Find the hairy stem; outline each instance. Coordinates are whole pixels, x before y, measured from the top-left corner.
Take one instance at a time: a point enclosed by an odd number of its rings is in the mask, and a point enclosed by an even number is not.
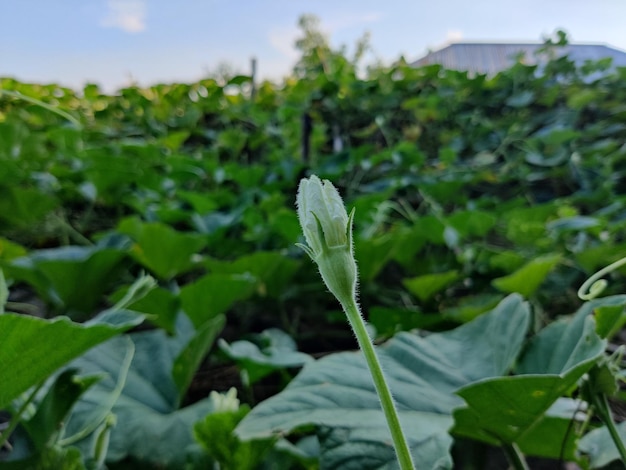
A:
[[[356,336],[359,346],[364,355],[373,379],[378,396],[391,433],[397,457],[402,470],[412,470],[415,468],[412,461],[412,457],[405,437],[403,433],[396,408],[389,388],[385,378],[378,358],[373,345],[370,339],[362,316],[358,306],[355,300],[352,299],[342,304],[351,326]]]

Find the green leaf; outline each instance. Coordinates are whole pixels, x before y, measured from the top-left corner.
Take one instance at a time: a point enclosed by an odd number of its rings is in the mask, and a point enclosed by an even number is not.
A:
[[[248,274],[242,275],[228,275],[208,274],[191,283],[184,286],[179,293],[183,309],[189,316],[197,328],[209,319],[227,311],[236,301],[244,299],[252,295],[256,286],[256,279]]]
[[[104,312],[86,324],[73,323],[67,317],[58,317],[53,320],[45,320],[33,317],[7,313],[0,315],[0,364],[11,364],[11,367],[0,367],[0,408],[5,408],[11,401],[30,388],[44,380],[62,366],[98,344],[141,323],[144,317],[128,311]]]
[[[43,260],[37,259],[37,267],[50,282],[55,292],[60,298],[66,308],[78,310],[89,314],[100,300],[106,289],[115,277],[116,269],[126,254],[116,249],[104,249],[96,251],[87,258],[69,259],[65,260],[60,258]]]
[[[210,259],[205,260],[205,265],[212,273],[220,275],[230,275],[251,276],[255,278],[257,285],[256,290],[260,295],[278,298],[283,294],[293,276],[300,265],[300,263],[292,259],[287,258],[283,253],[275,252],[256,252],[252,254],[241,257],[229,262]]]
[[[274,443],[274,439],[255,440],[242,442],[233,432],[237,425],[249,411],[249,406],[243,405],[237,411],[212,413],[208,415],[201,421],[195,424],[193,429],[195,438],[209,454],[213,458],[218,462],[221,469],[228,470],[238,470],[257,469],[263,456]]]
[[[180,299],[170,291],[160,287],[156,287],[145,295],[144,297],[128,305],[129,309],[150,315],[147,319],[149,322],[163,329],[169,333],[174,335],[176,318],[180,309]],[[113,303],[119,301],[128,291],[128,285],[109,296]]]
[[[420,300],[425,301],[429,299],[434,295],[454,282],[459,279],[459,273],[456,271],[449,271],[447,272],[423,275],[418,277],[403,280],[404,286],[412,293],[417,296]]]
[[[607,341],[601,339],[595,332],[595,323],[591,314],[595,308],[606,305],[613,305],[626,302],[626,296],[614,296],[587,302],[576,312],[572,318],[559,320],[549,325],[538,333],[530,342],[515,372],[521,374],[561,374],[584,363],[591,365],[596,360],[602,356]]]
[[[0,260],[5,261],[9,261],[26,255],[27,251],[24,247],[4,238],[0,237]]]
[[[569,431],[568,425],[574,414],[564,417],[552,417],[547,414],[550,407],[573,386],[589,367],[586,363],[563,376],[545,375],[532,375],[492,378],[474,383],[462,388],[457,393],[466,401],[466,407],[454,411],[455,424],[451,431],[455,435],[481,440],[494,445],[517,443],[523,452],[545,457],[558,458]],[[560,434],[548,434],[557,430]],[[546,446],[547,438],[551,444]]]
[[[446,308],[442,313],[442,317],[445,319],[450,319],[458,322],[465,323],[470,321],[493,308],[502,300],[502,295],[482,294],[462,297],[454,307]]]
[[[456,411],[453,433],[492,443],[517,443],[523,451],[553,458],[559,458],[561,448],[557,445],[546,446],[546,439],[555,439],[544,434],[545,429],[560,429],[563,433],[556,439],[563,442],[568,436],[568,427],[554,421],[547,413],[560,397],[566,395],[603,355],[606,343],[595,334],[595,322],[590,314],[597,305],[612,303],[617,299],[606,298],[600,301],[588,302],[570,319],[554,322],[532,339],[518,365],[517,372],[525,375],[491,378],[461,388],[458,393],[466,402],[467,406]]]
[[[265,330],[259,336],[259,342],[266,343],[262,348],[249,341],[241,340],[229,344],[224,340],[219,340],[219,347],[228,357],[236,362],[240,368],[247,372],[249,383],[253,384],[277,369],[292,368],[300,367],[313,360],[309,355],[297,351],[296,343],[289,335],[277,329]]]
[[[375,327],[379,336],[391,336],[400,331],[407,331],[413,329],[423,329],[430,330],[442,323],[444,319],[442,315],[437,313],[424,313],[403,308],[393,308],[376,306],[370,308],[368,321]]]
[[[197,329],[195,334],[184,348],[175,359],[172,369],[172,377],[177,387],[180,398],[184,396],[196,372],[212,346],[217,336],[223,329],[225,322],[225,318],[222,314],[212,318],[207,321]]]
[[[206,238],[196,234],[178,232],[168,226],[158,222],[150,223],[142,223],[138,218],[129,218],[121,222],[118,226],[118,231],[127,234],[135,240],[135,244],[131,248],[131,254],[140,264],[150,270],[161,279],[168,280],[191,269],[196,263],[194,257],[206,244]]]
[[[614,305],[604,305],[596,307],[594,311],[594,315],[596,320],[596,331],[600,337],[609,339],[619,332],[626,323],[626,298],[624,302]]]
[[[1,461],[0,466],[3,470],[23,470],[27,469],[44,470],[52,469],[57,470],[85,470],[84,458],[79,449],[73,447],[65,448],[55,447],[44,448],[43,452],[36,454],[26,459],[13,461]]]
[[[355,242],[355,250],[356,256],[359,261],[358,265],[360,282],[369,282],[373,281],[380,271],[390,259],[399,238],[391,236],[383,236],[367,239],[361,238],[357,238]]]
[[[5,269],[8,276],[14,279],[27,282],[33,286],[40,297],[47,300],[57,307],[65,309],[72,313],[91,314],[101,300],[106,290],[116,278],[117,271],[125,255],[125,251],[118,248],[109,248],[105,246],[84,247],[74,246],[53,249],[34,251],[27,256],[13,260]]]
[[[621,458],[616,446],[606,426],[603,426],[590,432],[581,438],[578,445],[579,451],[588,456],[591,468],[603,468],[610,463]],[[626,421],[616,425],[620,437],[622,442],[626,443]]]
[[[561,255],[545,255],[534,259],[510,275],[495,279],[492,282],[495,287],[504,292],[511,293],[517,292],[527,298],[531,296],[538,288],[553,268],[560,262]]]
[[[161,330],[133,333],[129,335],[135,345],[135,354],[122,392],[112,410],[116,416],[117,424],[111,431],[107,461],[115,462],[130,456],[153,466],[168,466],[179,468],[183,465],[189,445],[193,443],[192,425],[212,411],[213,405],[208,398],[179,409],[179,405],[183,397],[180,385],[189,373],[173,373],[177,363],[191,357],[189,368],[196,364],[196,355],[187,353],[191,350],[198,351],[198,345],[189,345],[196,340],[202,348],[206,346],[206,336],[214,336],[215,332],[200,331],[196,332],[186,315],[178,315],[176,335],[171,337]],[[110,395],[115,393],[122,363],[125,355],[125,339],[120,337],[98,346],[72,363],[72,367],[77,367],[87,374],[108,373],[105,378],[85,393],[74,409],[68,423],[68,435],[76,434],[89,424],[93,407],[100,403],[106,403]],[[89,450],[91,435],[75,444],[82,449]],[[210,323],[216,328],[220,319],[216,318]]]
[[[72,406],[85,391],[99,380],[99,376],[83,377],[76,377],[76,369],[67,369],[57,376],[55,380],[41,401],[37,406],[35,414],[28,420],[21,423],[27,431],[37,451],[43,451],[45,447],[52,445],[56,439]]]
[[[321,448],[320,468],[331,470],[370,469],[397,468],[395,449],[390,445],[384,424],[377,427],[349,428],[324,428],[318,431]],[[420,468],[437,470],[450,468],[448,443],[433,433],[440,424],[435,418],[432,428],[428,426],[411,426],[407,431],[411,432],[411,440],[420,444],[413,445],[411,451],[416,468]]]
[[[58,202],[52,195],[43,192],[35,188],[28,188],[16,187],[4,188],[0,187],[0,223],[15,227],[25,227],[31,224],[39,224],[45,215],[57,206]]]
[[[588,228],[600,226],[600,220],[594,217],[582,216],[575,216],[562,218],[549,222],[546,226],[547,230],[552,230],[557,232],[574,231],[581,231]]]
[[[494,215],[483,211],[473,210],[475,211],[457,211],[448,218],[447,221],[462,237],[472,236],[483,237],[488,233],[495,224],[497,219]]]
[[[447,431],[451,424],[452,410],[460,405],[460,399],[454,393],[459,387],[484,378],[502,375],[510,369],[521,348],[530,318],[528,307],[518,295],[512,295],[503,300],[494,310],[454,330],[422,337],[402,332],[377,350],[389,384],[398,405],[401,421],[418,464],[437,462],[447,469],[452,465],[448,452],[451,441]],[[378,458],[382,446],[391,447],[390,438],[369,371],[361,353],[341,353],[331,355],[305,366],[301,373],[282,392],[260,404],[240,423],[236,431],[242,439],[262,438],[285,433],[307,426],[338,428],[346,430],[356,444],[364,440],[370,441],[363,449],[358,445],[341,446],[345,459],[343,465],[335,468],[349,468],[350,456],[363,464],[362,468],[379,468],[382,464]],[[395,458],[394,453],[386,451],[386,465],[391,465]],[[371,456],[370,464],[364,460],[364,456]]]
[[[524,90],[512,95],[505,101],[506,105],[516,108],[520,108],[525,107],[531,104],[536,99],[534,91]]]

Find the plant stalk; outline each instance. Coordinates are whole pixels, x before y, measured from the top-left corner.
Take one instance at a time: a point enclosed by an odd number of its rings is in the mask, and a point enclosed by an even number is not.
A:
[[[389,388],[385,378],[378,358],[368,333],[362,316],[358,306],[355,300],[352,299],[342,305],[351,326],[355,334],[360,348],[364,355],[375,385],[376,390],[385,416],[390,429],[398,461],[402,470],[414,470],[414,466],[408,444],[402,430],[397,411]]]
[[[26,410],[29,405],[35,398],[37,394],[43,385],[45,381],[42,381],[36,386],[24,401],[16,413],[12,415],[8,426],[0,436],[0,449],[6,444],[14,430],[20,422],[23,414]]]
[[[600,418],[604,423],[608,430],[616,446],[622,462],[626,464],[626,446],[621,438],[613,420],[612,415],[606,394],[603,393],[595,396],[596,407]]]
[[[531,470],[527,463],[524,456],[515,443],[503,443],[503,449],[508,460],[512,467],[516,470]]]

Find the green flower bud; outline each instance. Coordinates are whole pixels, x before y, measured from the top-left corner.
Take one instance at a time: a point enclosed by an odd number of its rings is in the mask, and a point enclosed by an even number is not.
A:
[[[328,288],[343,305],[356,298],[357,268],[353,252],[352,233],[352,225],[354,210],[348,215],[340,195],[329,180],[321,181],[317,176],[313,175],[308,179],[302,179],[299,186],[296,202],[298,217],[308,246],[298,244],[311,258],[318,266],[322,278]]]

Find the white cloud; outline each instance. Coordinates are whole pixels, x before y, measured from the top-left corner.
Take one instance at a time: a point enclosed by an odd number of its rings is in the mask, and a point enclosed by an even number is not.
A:
[[[461,41],[463,38],[463,32],[459,30],[448,30],[446,33],[446,43],[452,43]]]
[[[111,28],[118,28],[129,33],[138,33],[144,31],[146,28],[145,18],[146,14],[146,7],[145,0],[107,0],[107,16],[101,22],[101,26]]]

